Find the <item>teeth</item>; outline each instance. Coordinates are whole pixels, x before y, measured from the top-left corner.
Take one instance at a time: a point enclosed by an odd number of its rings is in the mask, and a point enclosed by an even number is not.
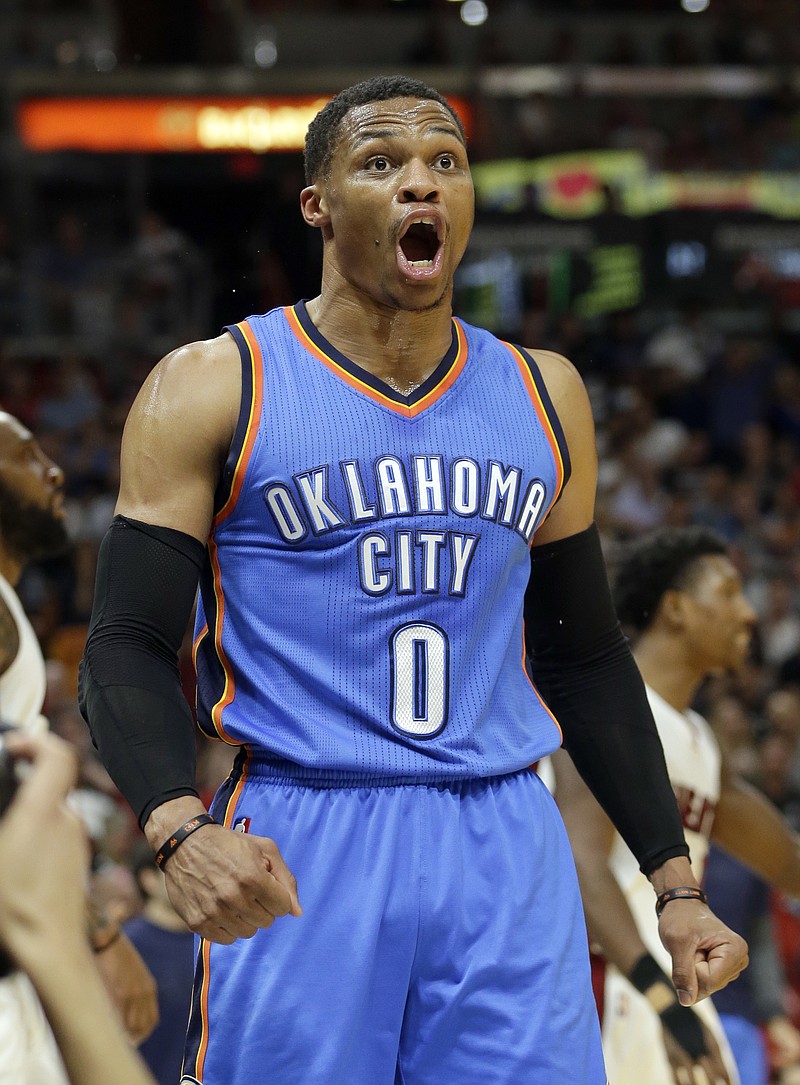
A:
[[[423,260],[408,261],[409,267],[433,267],[433,261],[429,259],[421,259]]]

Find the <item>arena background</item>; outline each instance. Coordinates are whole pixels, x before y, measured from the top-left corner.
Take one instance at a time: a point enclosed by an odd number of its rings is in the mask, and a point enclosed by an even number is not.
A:
[[[71,551],[27,571],[20,590],[48,659],[51,726],[82,750],[82,807],[95,839],[97,879],[121,915],[140,906],[127,868],[139,842],[136,828],[93,753],[76,705],[76,669],[90,612],[97,547],[113,512],[121,427],[144,375],[169,348],[216,334],[223,324],[316,293],[320,264],[318,242],[298,214],[304,125],[329,95],[363,76],[402,71],[425,79],[452,98],[468,126],[479,203],[475,233],[457,281],[457,313],[516,341],[562,351],[579,367],[593,397],[601,462],[598,516],[610,564],[620,542],[663,524],[705,523],[725,535],[760,619],[751,662],[741,676],[714,679],[699,702],[743,769],[800,825],[800,509],[800,22],[794,0],[219,0],[0,0],[0,405],[27,424],[66,474]],[[800,941],[790,907],[779,903],[789,1012],[800,1023]],[[206,798],[227,769],[228,750],[199,747],[201,782]],[[189,655],[184,660],[187,697],[193,697]]]

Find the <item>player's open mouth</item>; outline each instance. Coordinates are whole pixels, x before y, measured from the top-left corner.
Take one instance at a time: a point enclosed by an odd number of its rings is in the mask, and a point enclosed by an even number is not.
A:
[[[405,273],[414,278],[426,278],[439,272],[442,259],[442,247],[443,225],[439,216],[419,215],[405,221],[398,244],[398,262]]]

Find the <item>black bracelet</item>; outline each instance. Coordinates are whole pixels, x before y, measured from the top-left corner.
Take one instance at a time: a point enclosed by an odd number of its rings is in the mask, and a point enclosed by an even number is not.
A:
[[[203,813],[190,819],[177,829],[159,849],[155,855],[155,861],[159,869],[163,870],[165,863],[185,840],[190,835],[200,827],[210,824],[216,824],[215,820],[209,813]]]
[[[691,886],[678,886],[661,893],[657,898],[655,906],[656,914],[659,920],[666,904],[672,900],[681,899],[691,899],[700,900],[702,903],[707,904],[707,897],[703,890],[697,887]]]

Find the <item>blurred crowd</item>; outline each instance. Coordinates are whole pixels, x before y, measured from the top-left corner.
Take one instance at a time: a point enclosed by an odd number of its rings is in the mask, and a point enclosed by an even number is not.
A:
[[[746,776],[775,801],[800,832],[800,337],[778,319],[766,334],[725,333],[697,300],[689,299],[654,327],[645,310],[625,310],[587,321],[570,311],[557,317],[529,313],[538,346],[562,352],[576,364],[588,386],[597,423],[600,469],[597,515],[610,564],[623,541],[666,524],[704,524],[726,538],[759,619],[750,665],[738,677],[720,676],[705,686],[700,704]],[[44,270],[36,306],[44,331],[67,332],[105,322],[113,345],[100,352],[5,356],[0,367],[0,406],[16,415],[37,435],[47,454],[64,468],[71,548],[67,554],[29,568],[19,589],[48,659],[49,688],[46,709],[54,730],[80,749],[83,770],[77,800],[94,840],[98,889],[111,913],[123,919],[141,913],[143,900],[135,872],[141,841],[130,814],[95,755],[76,703],[77,668],[91,606],[97,548],[114,511],[121,432],[133,395],[163,348],[212,332],[204,308],[213,290],[214,267],[195,244],[154,213],[147,213],[127,248],[114,256],[114,282],[93,260],[90,241],[76,216],[64,214],[50,243],[35,255]],[[800,1027],[800,912],[793,902],[775,902],[787,976],[787,1012]],[[198,738],[199,784],[207,801],[230,767],[231,749]],[[252,291],[253,300],[275,305],[291,300],[289,275],[279,274],[270,292]],[[181,661],[187,698],[193,700],[193,676],[188,636]],[[100,320],[97,294],[111,285],[110,313]]]

